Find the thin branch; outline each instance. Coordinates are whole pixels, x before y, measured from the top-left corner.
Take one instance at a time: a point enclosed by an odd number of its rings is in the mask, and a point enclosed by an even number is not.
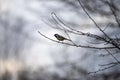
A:
[[[56,21],[58,20],[59,22],[58,23],[62,29],[68,37],[69,41],[76,45],[72,40],[68,33],[68,29],[65,28],[65,26],[68,26],[69,28],[69,26],[65,24],[62,20],[61,21],[53,11],[51,14],[53,19]],[[61,24],[59,24],[60,21]],[[55,17],[54,18],[54,16],[55,16]],[[58,19],[55,19],[56,18]],[[61,25],[62,24],[64,25]]]
[[[100,27],[89,14],[85,8],[80,0],[78,0],[79,3],[83,10],[90,19],[91,21],[92,19],[92,21],[99,30],[108,38],[110,37],[100,28]]]
[[[105,64],[101,64],[98,66],[107,66],[115,64],[119,64],[116,62],[113,62]]]
[[[120,64],[120,62],[109,50],[105,49],[115,60],[116,62]]]
[[[117,43],[108,36],[100,27],[89,14],[85,8],[80,0],[78,0],[79,3],[83,10],[90,19],[91,21],[92,19],[92,21],[101,32],[110,40],[105,39],[103,40],[111,44],[120,50],[120,48]]]
[[[85,41],[91,44],[101,44],[106,42],[97,42]]]
[[[50,38],[46,36],[39,31],[38,32],[39,34],[47,39],[51,40],[51,41],[63,44],[67,44],[66,45],[78,47],[85,48],[98,49],[112,49],[117,47],[102,47],[90,46],[80,45],[74,44],[63,42],[57,41]]]
[[[115,11],[111,4],[108,0],[105,0],[105,1],[109,7],[117,23],[120,29],[120,23]]]
[[[66,27],[65,29],[67,30],[74,31],[80,34],[80,33],[83,33],[81,31],[74,29],[63,22],[54,12],[51,13],[51,15],[54,15],[56,17],[56,19],[52,16],[52,18],[54,18],[56,22],[58,20],[60,23],[63,24],[65,28]],[[66,29],[67,27],[68,29]],[[56,20],[56,19],[58,19]]]
[[[102,69],[97,70],[97,71],[90,72],[87,74],[93,74],[103,71],[107,70],[116,66],[117,66],[117,64],[113,64],[113,65],[106,67]]]
[[[51,13],[52,17],[54,19],[56,23],[58,23],[58,24],[61,26],[63,31],[66,33],[70,40],[70,36],[68,35],[68,33],[65,32],[70,32],[75,34],[78,34],[78,35],[86,35],[90,37],[92,37],[98,40],[101,40],[104,41],[108,43],[111,41],[106,39],[106,38],[101,37],[97,35],[91,34],[90,33],[88,34],[88,33],[83,33],[84,32],[79,31],[72,28],[70,26],[66,25],[61,19],[59,19],[59,17],[54,12]],[[62,26],[61,24],[59,24],[59,22],[62,23],[64,26]],[[72,43],[76,44],[71,39]],[[64,28],[67,27],[68,29]],[[70,29],[69,31],[68,29]],[[54,17],[54,16],[56,16]],[[59,20],[57,21],[57,20]],[[76,31],[74,32],[74,31]],[[58,21],[59,21],[59,22]],[[96,23],[97,24],[97,23]],[[59,27],[60,28],[60,27]]]
[[[79,31],[72,28],[63,22],[53,11],[51,14],[54,15],[59,22],[69,29],[71,29],[71,30],[79,32]],[[53,16],[53,18],[54,18],[54,17]]]
[[[110,23],[108,24],[107,25],[103,30],[104,32],[111,24]]]

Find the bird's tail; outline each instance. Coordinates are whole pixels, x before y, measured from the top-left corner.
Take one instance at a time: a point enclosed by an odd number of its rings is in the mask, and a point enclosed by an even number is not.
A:
[[[65,40],[72,41],[69,39],[65,38]]]

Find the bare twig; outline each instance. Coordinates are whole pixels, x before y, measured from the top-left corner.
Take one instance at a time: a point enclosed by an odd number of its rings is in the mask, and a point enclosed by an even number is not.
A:
[[[120,23],[118,18],[116,14],[116,12],[109,1],[107,0],[105,0],[105,1],[109,7],[117,23],[120,29]]]
[[[82,2],[79,0],[78,1],[83,10],[90,19],[90,20],[92,20],[93,23],[96,25],[96,26],[107,37],[107,39],[104,39],[105,42],[112,44],[114,46],[120,50],[120,47],[118,46],[119,45],[106,34],[94,20],[89,14],[83,5]],[[108,40],[107,40],[108,39]]]
[[[101,64],[98,66],[107,66],[115,64],[118,64],[118,62],[113,62],[105,64]]]
[[[65,24],[62,20],[61,21],[53,11],[51,14],[53,19],[56,21],[58,20],[58,22],[57,22],[65,33],[68,37],[69,41],[70,41],[74,44],[76,45],[72,40],[68,33],[69,32],[68,29],[65,28],[65,26],[68,26],[69,28],[69,26]],[[60,21],[60,25],[59,23]],[[54,18],[54,16],[55,16],[55,17]],[[56,18],[57,18],[57,19],[56,20]],[[62,24],[63,24],[63,25],[62,26]]]
[[[114,58],[116,62],[120,64],[120,62],[109,50],[105,49],[108,53],[109,54]]]
[[[108,38],[110,37],[100,28],[100,27],[89,14],[85,8],[80,0],[78,0],[79,3],[83,10],[90,19],[91,21],[92,19],[92,21],[99,30]]]
[[[50,38],[46,36],[39,31],[38,32],[39,34],[47,39],[52,41],[55,42],[63,44],[70,46],[85,48],[96,49],[102,49],[107,51],[109,55],[111,55],[114,59],[116,62],[113,62],[105,64],[99,65],[100,66],[103,68],[96,71],[90,72],[89,73],[89,74],[94,73],[95,73],[109,69],[114,67],[118,65],[119,63],[120,65],[120,61],[107,49],[119,49],[120,51],[120,44],[118,39],[116,35],[116,38],[114,39],[112,38],[104,31],[108,28],[109,24],[103,29],[101,29],[101,28],[96,22],[90,15],[86,9],[85,8],[83,4],[80,0],[78,0],[79,3],[83,10],[92,22],[93,22],[100,32],[102,32],[103,36],[104,37],[94,34],[90,33],[86,33],[75,29],[65,23],[53,12],[51,14],[52,18],[56,24],[57,25],[53,27],[55,28],[64,31],[68,38],[70,42],[58,41]],[[69,34],[70,33],[71,33],[79,35],[85,36],[96,39],[98,41],[112,45],[108,47],[107,45],[102,46],[104,47],[99,47],[91,45],[90,46],[88,45],[80,45],[75,43],[71,38]],[[117,23],[118,23],[119,27],[120,27],[119,19],[118,19],[116,14],[110,3],[107,1],[107,3],[109,6],[115,18]],[[89,42],[87,43],[96,44],[100,44],[102,43],[97,43]]]
[[[94,74],[102,71],[107,70],[116,66],[117,66],[117,64],[113,64],[113,65],[106,67],[102,69],[97,70],[97,71],[90,72],[87,74]]]
[[[64,23],[54,12],[51,13],[51,15],[54,15],[52,17],[55,21],[57,21],[58,24],[59,22],[64,25],[64,29],[66,29],[66,30],[74,32],[74,31],[79,34],[84,33],[78,30],[77,30],[67,25],[67,24]],[[56,20],[56,19],[58,19]],[[54,16],[55,16],[55,17]],[[57,20],[58,20],[58,21]],[[62,26],[62,25],[61,25]],[[66,28],[65,27],[66,27]]]
[[[44,37],[54,42],[61,43],[62,44],[66,44],[66,45],[78,47],[85,48],[98,49],[112,49],[117,47],[111,47],[113,46],[109,47],[100,47],[92,46],[80,45],[74,44],[63,42],[57,41],[50,38],[46,36],[39,31],[38,32],[39,34]]]
[[[115,60],[117,62],[113,62],[105,64],[99,65],[100,66],[109,66],[102,69],[96,70],[98,71],[89,72],[89,74],[94,73],[94,74],[98,72],[106,70],[110,68],[114,68],[113,67],[118,65],[119,64],[120,64],[119,60],[112,54],[109,50],[105,49]]]

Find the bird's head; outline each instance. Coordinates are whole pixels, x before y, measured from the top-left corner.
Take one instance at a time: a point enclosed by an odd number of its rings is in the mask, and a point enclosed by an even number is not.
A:
[[[56,37],[60,36],[58,34],[54,34],[55,38]]]

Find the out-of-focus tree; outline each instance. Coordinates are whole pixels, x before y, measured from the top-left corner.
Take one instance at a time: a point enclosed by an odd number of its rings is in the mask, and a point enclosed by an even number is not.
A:
[[[93,13],[97,14],[95,13],[100,14],[106,16],[111,16],[114,14],[110,11],[112,10],[109,10],[109,8],[106,2],[107,1],[109,1],[110,4],[113,9],[118,12],[120,11],[120,5],[119,7],[120,1],[118,0],[81,0],[81,1],[84,5],[85,8],[92,13]],[[75,10],[78,9],[76,10],[80,9],[79,4],[78,5],[77,0],[59,0],[67,4],[72,7],[73,7],[74,11]]]
[[[25,30],[26,25],[25,27],[25,25],[26,21],[21,18],[14,17],[10,14],[8,13],[4,13],[6,14],[1,14],[0,17],[1,15],[0,20],[0,34],[1,32],[0,40],[0,46],[1,44],[0,49],[0,58],[6,59],[8,58],[12,58],[10,57],[15,58],[19,58],[20,56],[19,54],[23,51],[27,40],[28,40],[28,36]]]

